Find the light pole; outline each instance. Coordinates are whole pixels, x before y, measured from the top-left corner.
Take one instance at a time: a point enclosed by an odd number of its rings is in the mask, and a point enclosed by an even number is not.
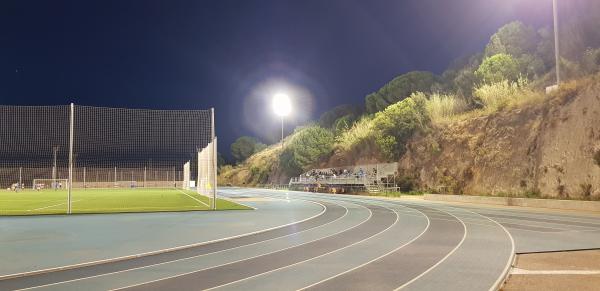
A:
[[[557,88],[560,84],[560,76],[559,43],[558,22],[558,13],[557,0],[553,0],[553,9],[554,29],[555,51],[555,55],[556,77],[556,82]]]
[[[281,118],[281,147],[283,152],[284,141],[283,143],[284,133],[283,129],[284,123],[284,117],[290,113],[291,109],[291,103],[288,95],[282,93],[278,93],[273,96],[272,107],[275,114]]]

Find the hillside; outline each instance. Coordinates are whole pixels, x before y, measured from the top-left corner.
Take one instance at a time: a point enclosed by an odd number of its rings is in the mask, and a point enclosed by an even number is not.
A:
[[[398,174],[393,181],[401,181],[404,189],[432,192],[481,195],[499,195],[585,199],[600,199],[600,35],[571,33],[566,39],[573,45],[560,59],[562,82],[559,89],[546,94],[546,88],[556,81],[556,65],[553,56],[553,40],[546,27],[537,30],[520,22],[511,22],[500,28],[491,38],[483,52],[455,60],[441,76],[421,71],[408,72],[392,79],[378,90],[366,96],[364,106],[340,105],[324,113],[317,122],[299,127],[286,140],[283,150],[276,144],[254,154],[237,165],[221,168],[221,183],[238,185],[287,184],[290,178],[312,169],[390,162],[399,162]],[[567,27],[580,27],[577,21]],[[575,42],[575,38],[581,38],[585,42]]]
[[[542,99],[489,113],[466,114],[446,122],[435,123],[428,129],[411,137],[406,146],[406,151],[398,160],[400,177],[414,180],[415,188],[425,191],[461,194],[480,194],[530,196],[546,196],[566,198],[591,198],[600,196],[600,165],[596,159],[600,150],[600,76],[566,83],[560,91]],[[277,160],[281,151],[280,145],[276,144],[252,156],[240,166],[224,168],[220,177],[221,184],[245,185],[270,184],[286,184],[290,176],[282,171]],[[345,151],[338,143],[332,154],[313,166],[318,168],[388,161],[374,147],[364,146]],[[291,143],[297,132],[286,139],[286,143]]]
[[[600,151],[600,78],[596,77],[585,84],[565,89],[539,103],[445,124],[435,128],[428,134],[415,136],[408,145],[407,153],[399,160],[402,174],[414,177],[420,188],[451,193],[535,196],[547,196],[563,198],[588,198],[600,196],[600,164],[598,158]]]

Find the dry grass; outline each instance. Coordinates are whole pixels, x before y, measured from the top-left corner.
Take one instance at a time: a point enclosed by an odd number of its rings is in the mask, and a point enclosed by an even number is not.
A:
[[[352,126],[349,130],[344,132],[337,138],[335,147],[339,148],[346,151],[350,150],[357,145],[362,143],[367,140],[373,136],[373,119],[369,117],[363,117]]]
[[[514,108],[529,104],[541,103],[546,97],[544,93],[538,91],[534,91],[529,85],[527,79],[520,79],[515,82],[504,81],[491,84],[485,84],[475,89],[474,94],[483,103],[486,113],[490,113],[501,110],[505,108]]]
[[[429,116],[433,123],[441,123],[450,121],[455,116],[460,114],[464,112],[468,109],[468,105],[464,99],[458,98],[454,95],[450,95],[440,94],[434,93],[436,94],[432,94],[426,102],[426,108]]]

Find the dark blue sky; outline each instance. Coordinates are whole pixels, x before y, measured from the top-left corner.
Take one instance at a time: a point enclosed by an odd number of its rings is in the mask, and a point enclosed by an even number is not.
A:
[[[202,109],[215,107],[221,151],[228,152],[229,144],[237,137],[245,134],[258,136],[268,143],[277,138],[279,125],[263,95],[275,84],[287,83],[296,99],[298,113],[293,119],[295,123],[315,117],[334,106],[344,103],[362,103],[365,95],[375,90],[397,75],[413,70],[429,70],[440,74],[454,58],[482,50],[492,33],[505,23],[516,19],[537,26],[551,24],[551,0],[460,0],[356,1],[352,0],[160,1],[5,1],[0,2],[0,104],[41,105],[74,103],[84,105],[166,109]]]

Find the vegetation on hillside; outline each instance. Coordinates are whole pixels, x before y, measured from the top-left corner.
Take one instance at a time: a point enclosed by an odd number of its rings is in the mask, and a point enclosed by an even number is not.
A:
[[[318,123],[297,128],[295,132],[287,138],[283,151],[273,146],[251,156],[237,168],[228,167],[224,177],[233,173],[248,172],[246,182],[257,184],[273,181],[275,176],[284,181],[281,177],[290,177],[312,168],[325,161],[335,153],[355,154],[365,150],[381,161],[396,161],[406,152],[406,145],[415,133],[427,133],[433,128],[458,120],[541,102],[547,98],[544,89],[554,83],[554,43],[552,31],[547,28],[537,30],[520,22],[516,21],[503,26],[493,35],[482,53],[456,59],[441,76],[425,71],[408,72],[393,79],[378,90],[366,96],[364,106],[342,105],[322,114]],[[600,33],[592,29],[586,29],[566,36],[564,42],[569,43],[561,59],[562,80],[574,80],[600,71]],[[600,24],[600,19],[591,16],[582,18],[580,22]],[[553,94],[569,94],[569,83]],[[582,24],[564,23],[564,31]],[[239,155],[241,162],[245,155]]]
[[[235,142],[231,144],[230,148],[231,150],[231,154],[236,163],[239,163],[244,161],[253,154],[258,152],[266,148],[266,145],[260,142],[256,139],[252,137],[247,136],[243,136],[238,138]]]

